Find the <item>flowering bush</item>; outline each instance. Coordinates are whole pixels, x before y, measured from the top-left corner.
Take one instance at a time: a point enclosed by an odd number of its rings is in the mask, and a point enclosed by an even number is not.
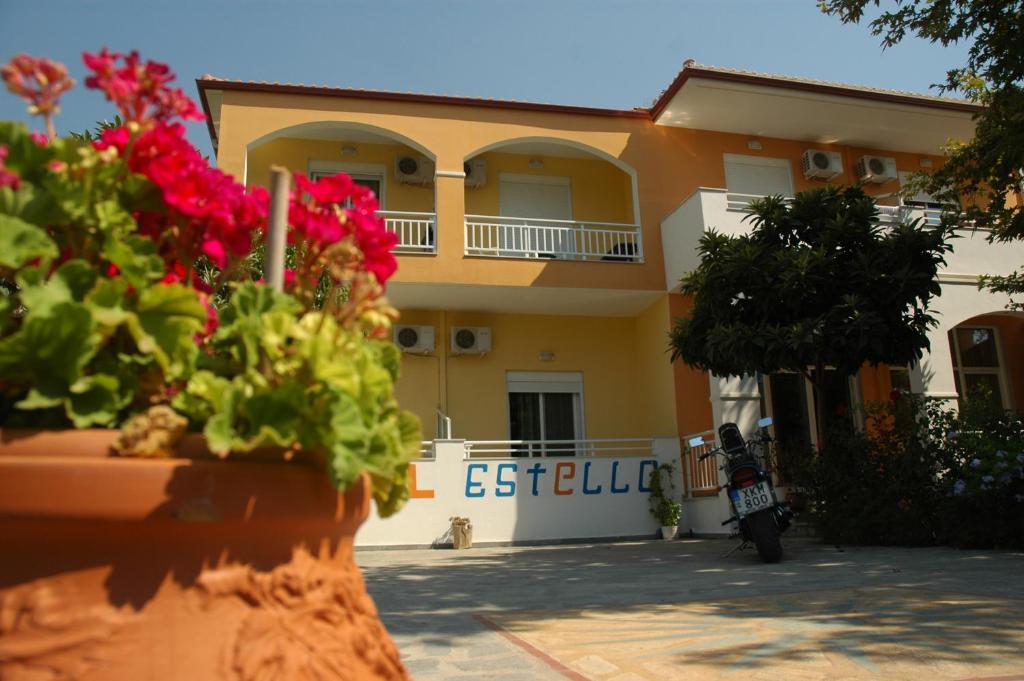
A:
[[[959,413],[931,407],[928,411],[929,439],[945,467],[941,490],[947,540],[960,546],[1024,546],[1024,417],[981,399],[973,399],[964,403]]]
[[[916,545],[946,543],[958,546],[991,547],[1024,546],[1024,418],[979,399],[969,400],[958,412],[912,395],[893,393],[891,401],[868,405],[863,433],[837,421],[828,432],[821,454],[805,453],[793,482],[809,496],[812,516],[827,542]]]
[[[383,297],[385,284],[395,270],[394,239],[376,215],[376,197],[343,174],[313,183],[297,173],[288,211],[294,266],[287,274],[284,294],[269,290],[252,271],[252,253],[262,247],[269,199],[262,187],[248,189],[213,167],[188,143],[182,121],[204,118],[182,90],[170,87],[174,77],[166,65],[105,50],[84,56],[87,87],[100,90],[118,108],[118,122],[97,136],[57,138],[52,129],[60,94],[73,85],[62,65],[20,54],[0,72],[10,91],[28,100],[30,112],[43,116],[49,135],[34,134],[18,123],[0,123],[0,312],[0,425],[38,427],[138,427],[152,407],[175,408],[194,430],[202,429],[215,453],[243,452],[268,443],[320,453],[341,488],[368,470],[382,514],[393,512],[404,498],[406,464],[418,452],[419,426],[414,416],[399,410],[392,394],[398,368],[396,351],[386,340],[395,313]]]

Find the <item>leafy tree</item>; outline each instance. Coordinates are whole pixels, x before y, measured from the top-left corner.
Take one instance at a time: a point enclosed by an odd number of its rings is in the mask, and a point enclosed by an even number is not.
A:
[[[920,222],[880,227],[875,202],[858,187],[829,187],[798,193],[791,203],[780,196],[766,197],[750,204],[753,227],[749,234],[733,237],[710,230],[700,241],[701,265],[683,280],[682,291],[696,299],[690,316],[676,320],[671,336],[672,358],[721,376],[797,371],[810,380],[818,397],[823,387],[826,366],[852,376],[864,363],[904,365],[919,359],[929,346],[926,332],[937,322],[926,310],[931,297],[941,294],[935,277],[948,249],[946,226],[927,227]],[[817,398],[819,438],[824,421],[824,399]]]
[[[1024,3],[1020,0],[895,0],[894,6],[870,22],[871,33],[881,37],[883,47],[891,47],[902,41],[908,33],[945,46],[963,41],[971,41],[966,65],[947,71],[945,82],[936,86],[943,92],[960,92],[984,107],[975,117],[976,126],[975,137],[970,141],[950,144],[946,163],[929,177],[922,178],[921,187],[946,201],[957,203],[966,198],[961,213],[948,216],[949,221],[972,220],[992,228],[992,241],[1006,241],[1024,238],[1024,196],[1022,187],[1024,163]],[[883,0],[821,0],[818,5],[825,13],[836,16],[844,23],[859,23],[868,6],[881,7]],[[1024,269],[1006,277],[985,277],[985,283],[990,289],[1011,294],[1024,294]],[[1018,301],[1010,306],[1024,310],[1024,302]]]

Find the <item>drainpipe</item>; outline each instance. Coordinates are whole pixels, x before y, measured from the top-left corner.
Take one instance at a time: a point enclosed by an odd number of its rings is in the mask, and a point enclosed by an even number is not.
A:
[[[447,382],[448,378],[447,363],[447,339],[448,335],[447,322],[447,312],[442,309],[440,319],[440,334],[438,354],[438,387],[439,409],[446,416],[448,416],[448,389]]]

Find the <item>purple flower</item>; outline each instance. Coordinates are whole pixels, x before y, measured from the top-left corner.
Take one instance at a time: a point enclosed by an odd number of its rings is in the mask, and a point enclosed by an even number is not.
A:
[[[970,462],[970,466],[973,468],[978,468],[981,464],[982,463],[980,459],[976,458],[975,458]]]
[[[994,476],[990,475],[986,475],[982,476],[982,481],[987,484],[991,484],[994,480]]]
[[[1023,464],[1024,464],[1024,452],[1017,454],[1017,462]]]
[[[953,487],[953,494],[957,496],[962,495],[965,491],[967,486],[965,481],[961,479],[962,480],[957,480]]]
[[[1007,452],[1003,450],[999,450],[995,452],[996,457],[1002,459],[1006,457],[1007,456]]]
[[[995,467],[1000,470],[1004,470],[1004,469],[1008,468],[1009,464],[1007,462],[1003,461],[998,461],[1000,462],[997,462]]]

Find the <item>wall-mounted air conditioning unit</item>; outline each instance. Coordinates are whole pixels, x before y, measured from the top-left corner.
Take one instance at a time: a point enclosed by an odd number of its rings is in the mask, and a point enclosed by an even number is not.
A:
[[[483,186],[487,180],[487,164],[485,159],[475,159],[464,163],[465,181],[465,186],[474,188]]]
[[[396,156],[395,163],[395,176],[398,181],[406,184],[427,185],[433,183],[435,174],[435,166],[434,162],[421,155]]]
[[[841,153],[815,149],[807,149],[802,156],[802,167],[805,178],[811,179],[829,180],[843,173]]]
[[[867,155],[859,158],[856,168],[858,179],[863,182],[880,184],[898,179],[898,176],[895,158]]]
[[[432,354],[435,349],[435,332],[433,326],[396,325],[394,329],[394,340],[402,352],[417,354]]]
[[[491,350],[491,329],[487,327],[453,327],[451,331],[450,344],[451,351],[453,355],[468,354],[485,354]]]

